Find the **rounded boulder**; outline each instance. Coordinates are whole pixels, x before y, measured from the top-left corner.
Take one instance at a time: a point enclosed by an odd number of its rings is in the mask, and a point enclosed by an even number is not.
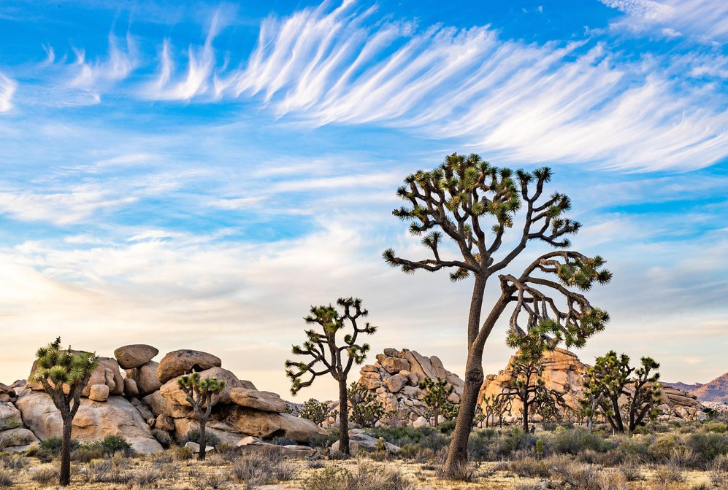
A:
[[[144,344],[134,344],[132,345],[127,345],[119,348],[114,351],[114,355],[123,369],[131,369],[139,367],[151,361],[159,352],[159,350],[152,346]]]

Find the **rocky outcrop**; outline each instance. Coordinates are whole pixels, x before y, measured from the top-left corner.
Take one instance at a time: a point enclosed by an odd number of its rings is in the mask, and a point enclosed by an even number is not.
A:
[[[546,388],[557,391],[563,395],[567,407],[574,412],[579,409],[579,401],[583,392],[583,381],[588,365],[581,362],[575,353],[563,349],[557,349],[544,355],[544,370],[542,375]],[[696,398],[684,391],[668,386],[662,386],[662,403],[659,407],[662,415],[667,418],[674,417],[686,419],[701,418],[705,416],[704,408]],[[484,397],[498,396],[511,377],[511,364],[514,358],[511,358],[506,368],[497,374],[487,376],[481,388],[478,400],[482,404]],[[512,416],[505,419],[517,417],[522,407],[520,400],[514,399],[512,403],[511,412]]]
[[[369,453],[379,452],[383,452],[395,454],[399,453],[401,449],[397,446],[387,442],[382,438],[378,439],[366,434],[362,429],[351,429],[349,433],[350,440],[349,444],[350,454],[357,454],[361,451]],[[340,445],[340,441],[336,441],[332,446],[332,451],[339,452]]]
[[[387,411],[396,411],[399,419],[411,425],[416,420],[426,414],[425,406],[422,400],[425,394],[417,385],[426,377],[434,379],[445,379],[455,388],[449,402],[459,404],[464,384],[462,380],[455,374],[445,369],[440,359],[435,356],[428,357],[407,349],[398,350],[393,348],[386,348],[383,353],[376,356],[377,361],[372,365],[364,365],[360,371],[361,376],[358,383],[373,393],[383,404]]]
[[[711,402],[724,404],[728,404],[728,373],[727,373],[694,390],[690,391],[690,394],[695,396],[699,400],[703,402]]]
[[[226,388],[219,396],[208,422],[208,430],[225,442],[235,446],[241,439],[253,436],[262,439],[283,436],[304,444],[326,433],[311,421],[287,414],[288,406],[277,394],[258,390],[250,381],[241,380],[233,373],[221,367],[221,360],[212,354],[190,350],[179,350],[167,354],[159,364],[150,360],[159,353],[155,347],[141,344],[120,347],[115,352],[119,359],[99,358],[99,364],[82,393],[81,404],[73,422],[73,437],[82,441],[92,441],[101,439],[108,435],[119,435],[127,439],[136,451],[146,453],[161,451],[162,447],[152,435],[152,429],[166,431],[179,440],[186,439],[188,431],[198,427],[194,412],[178,384],[180,375],[196,372],[203,378],[215,377],[226,381]],[[44,392],[41,384],[17,382],[12,386],[0,385],[0,443],[4,446],[21,447],[61,434],[62,420],[50,397]],[[37,366],[34,362],[31,373],[35,373]],[[291,451],[302,453],[292,446]]]
[[[162,450],[161,446],[153,437],[149,426],[136,409],[128,400],[120,396],[111,396],[104,402],[97,402],[87,399],[82,399],[79,409],[73,421],[72,437],[82,441],[93,441],[102,439],[108,435],[121,435],[131,444],[133,449],[142,453],[154,453]],[[26,426],[41,440],[60,435],[62,428],[62,417],[48,394],[36,391],[27,390],[18,397],[17,406],[22,415],[22,419]]]

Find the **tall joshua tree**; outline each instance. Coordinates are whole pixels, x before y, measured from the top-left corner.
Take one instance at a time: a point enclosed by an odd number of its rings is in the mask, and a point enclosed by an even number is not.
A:
[[[431,416],[431,422],[434,427],[437,427],[439,423],[439,416],[445,412],[448,404],[448,396],[454,392],[454,386],[450,385],[445,379],[440,379],[434,380],[426,376],[419,384],[419,388],[426,392],[422,400],[429,411]]]
[[[187,402],[193,407],[195,415],[199,424],[199,440],[198,438],[199,450],[198,459],[204,461],[206,456],[206,423],[211,413],[213,407],[219,399],[219,395],[224,389],[226,385],[225,380],[219,380],[214,377],[201,379],[199,373],[195,373],[181,376],[178,380],[178,384],[181,390],[185,393]]]
[[[588,290],[594,282],[607,283],[612,275],[602,268],[605,261],[599,257],[589,258],[575,251],[555,250],[536,257],[520,274],[510,274],[505,271],[532,241],[542,242],[559,249],[566,249],[571,243],[565,237],[579,231],[580,224],[563,216],[571,207],[567,195],[556,193],[547,198],[543,196],[544,187],[551,179],[551,169],[543,168],[530,173],[493,167],[476,155],[467,156],[452,154],[439,167],[429,172],[419,171],[407,177],[397,192],[410,205],[393,211],[394,216],[411,221],[410,232],[417,236],[425,234],[422,242],[432,255],[431,259],[413,260],[400,257],[390,248],[382,256],[391,265],[409,273],[420,269],[432,272],[450,268],[450,280],[458,281],[474,277],[467,329],[467,355],[464,391],[456,426],[446,460],[445,473],[452,478],[467,459],[467,445],[480,387],[484,379],[482,360],[484,346],[495,324],[509,306],[514,306],[510,322],[512,331],[525,334],[518,322],[524,315],[528,328],[548,318],[556,322],[567,345],[582,346],[590,335],[602,330],[608,318],[606,312],[593,307],[585,297],[569,288]],[[517,212],[523,208],[523,227],[512,248],[502,251],[506,232],[513,227]],[[485,318],[481,319],[486,286],[494,274],[500,291]],[[449,238],[457,251],[455,258],[446,258],[442,245],[444,236]],[[562,296],[559,302],[553,296]]]
[[[70,345],[67,350],[60,349],[61,339],[60,336],[46,347],[39,348],[36,354],[37,360],[37,369],[33,377],[34,381],[41,383],[46,393],[50,395],[56,408],[60,411],[63,423],[62,438],[61,463],[59,485],[66,486],[70,484],[70,463],[72,423],[80,405],[81,394],[98,364],[98,357],[92,353],[79,353],[72,351]]]
[[[291,393],[295,395],[303,388],[310,386],[317,377],[329,374],[339,383],[340,439],[339,443],[340,449],[344,454],[349,454],[347,377],[353,365],[363,363],[369,348],[368,344],[357,344],[359,334],[374,334],[377,328],[366,322],[364,326],[359,325],[360,318],[368,316],[368,311],[362,308],[360,298],[338,298],[337,304],[344,312],[339,312],[333,305],[323,306],[311,306],[310,315],[304,319],[307,324],[320,327],[320,331],[312,329],[306,331],[307,340],[300,346],[293,345],[292,354],[308,356],[312,358],[308,363],[286,360],[286,374],[292,381]],[[349,326],[352,331],[344,335],[342,345],[338,344],[337,334]],[[308,379],[302,380],[305,375]]]

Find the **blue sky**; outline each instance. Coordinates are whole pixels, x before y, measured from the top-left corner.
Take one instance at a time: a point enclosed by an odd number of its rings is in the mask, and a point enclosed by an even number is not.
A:
[[[469,284],[450,285],[446,274],[405,276],[385,266],[379,254],[389,246],[418,255],[417,244],[390,212],[399,204],[393,192],[409,172],[438,165],[446,154],[476,152],[496,165],[530,169],[547,164],[556,170],[551,189],[568,193],[574,201],[573,215],[586,226],[573,242],[576,249],[606,257],[616,279],[590,294],[614,319],[580,354],[587,362],[611,348],[661,360],[664,379],[705,382],[727,371],[728,294],[728,112],[728,5],[718,0],[612,0],[492,2],[259,2],[255,3],[94,1],[4,2],[0,5],[0,313],[3,322],[2,377],[6,382],[26,375],[35,347],[55,337],[106,355],[124,343],[148,342],[165,351],[189,346],[219,354],[227,368],[269,390],[287,391],[282,365],[292,343],[300,343],[307,305],[326,303],[346,294],[362,297],[380,331],[371,341],[375,352],[392,345],[439,355],[451,370],[462,370]],[[509,355],[502,328],[493,334],[486,350],[486,371],[501,369]],[[333,397],[330,383],[323,382],[308,391],[312,396]]]

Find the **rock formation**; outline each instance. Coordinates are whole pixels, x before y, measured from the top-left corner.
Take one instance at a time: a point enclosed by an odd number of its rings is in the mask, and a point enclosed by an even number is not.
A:
[[[457,375],[445,369],[440,359],[435,356],[427,357],[421,355],[417,352],[406,349],[399,350],[392,348],[386,348],[383,353],[376,356],[377,361],[372,365],[365,365],[360,369],[361,377],[358,382],[374,394],[382,403],[387,411],[397,411],[399,419],[411,424],[418,419],[426,415],[426,408],[422,400],[425,394],[418,386],[419,382],[426,377],[434,379],[446,379],[454,388],[454,392],[450,395],[449,402],[459,404],[462,395],[464,383]]]
[[[693,395],[702,402],[712,402],[722,404],[728,404],[728,373],[726,373],[704,385],[697,387],[696,389],[690,390],[690,394]]]
[[[558,349],[545,353],[543,378],[546,388],[554,390],[563,394],[567,407],[573,411],[579,410],[579,401],[583,392],[583,378],[589,366],[581,362],[576,354],[564,349]],[[686,419],[701,418],[705,417],[704,408],[696,397],[686,392],[670,386],[662,386],[662,403],[659,407],[662,415],[667,418],[674,417]],[[481,404],[484,398],[500,394],[504,386],[511,377],[510,365],[513,359],[511,357],[506,368],[497,374],[487,376],[480,391],[479,400]],[[519,410],[523,408],[519,400],[512,400],[511,417],[506,417],[506,421],[519,416]]]
[[[117,348],[115,354],[119,359],[101,358],[98,366],[82,393],[81,405],[73,422],[72,437],[82,441],[95,441],[110,435],[122,435],[137,452],[148,453],[161,451],[162,447],[153,435],[152,429],[169,432],[177,441],[185,439],[189,430],[199,427],[193,411],[177,383],[179,376],[191,372],[198,372],[202,378],[213,377],[226,380],[226,387],[212,413],[207,425],[209,432],[233,446],[246,437],[254,437],[261,440],[283,435],[299,443],[308,443],[312,439],[326,433],[310,421],[287,414],[287,404],[276,394],[257,390],[251,382],[239,379],[231,372],[222,368],[220,359],[208,353],[186,349],[168,353],[159,364],[151,360],[159,352],[152,346],[138,344]],[[0,385],[0,444],[10,449],[22,450],[41,440],[61,435],[62,420],[49,395],[45,394],[40,383],[17,383],[12,386]],[[31,372],[31,380],[37,366],[34,362]]]

